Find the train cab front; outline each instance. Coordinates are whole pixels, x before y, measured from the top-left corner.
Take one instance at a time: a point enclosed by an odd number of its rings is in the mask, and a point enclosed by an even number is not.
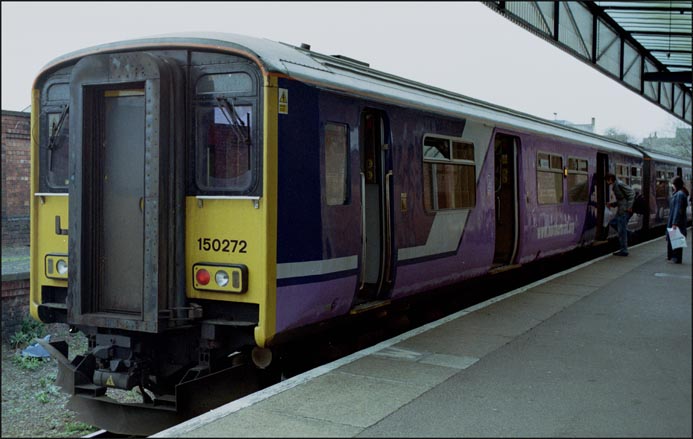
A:
[[[147,435],[251,391],[256,385],[244,366],[252,348],[262,344],[272,325],[267,323],[268,261],[267,243],[268,209],[263,199],[263,79],[258,65],[243,56],[174,48],[154,49],[136,51],[92,51],[44,71],[35,82],[32,110],[31,314],[45,323],[60,322],[88,336],[87,352],[71,357],[66,341],[41,342],[59,362],[58,384],[73,396],[68,404],[83,420],[116,433]],[[140,402],[123,402],[111,397],[115,390],[139,393]],[[212,393],[223,390],[216,401]]]

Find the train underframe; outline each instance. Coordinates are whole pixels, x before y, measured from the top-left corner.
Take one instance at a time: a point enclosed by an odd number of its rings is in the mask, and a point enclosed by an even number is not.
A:
[[[66,407],[76,412],[79,420],[115,433],[140,436],[152,434],[258,390],[261,386],[266,385],[267,373],[253,364],[252,339],[253,327],[248,324],[235,326],[203,321],[168,331],[163,334],[150,334],[112,330],[98,330],[93,327],[70,327],[72,332],[79,330],[87,335],[89,345],[86,352],[70,360],[68,343],[64,340],[37,340],[58,362],[58,374],[56,382],[71,397]],[[137,392],[141,401],[130,403]]]

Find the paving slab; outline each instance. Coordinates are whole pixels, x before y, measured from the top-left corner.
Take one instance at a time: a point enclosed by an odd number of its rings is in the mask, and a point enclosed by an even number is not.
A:
[[[609,255],[462,311],[276,385],[153,436],[158,437],[502,437],[691,437],[692,412],[691,245],[686,251],[683,265],[666,263],[664,241],[658,240],[632,247],[627,259]]]

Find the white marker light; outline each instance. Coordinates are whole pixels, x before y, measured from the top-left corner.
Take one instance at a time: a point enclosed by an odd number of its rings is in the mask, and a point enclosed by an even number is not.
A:
[[[66,275],[68,271],[68,265],[66,260],[61,259],[59,260],[58,260],[56,265],[57,271],[60,275]]]
[[[225,287],[229,282],[229,277],[228,273],[222,270],[220,270],[216,272],[215,276],[215,280],[218,286],[221,287]]]

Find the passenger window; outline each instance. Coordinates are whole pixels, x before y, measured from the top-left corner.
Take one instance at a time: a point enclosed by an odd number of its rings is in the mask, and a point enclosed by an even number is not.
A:
[[[663,172],[658,170],[656,173],[656,185],[655,194],[657,199],[662,199],[667,197],[667,189],[668,185]]]
[[[630,186],[631,184],[630,171],[628,166],[620,164],[616,166],[616,172],[615,174],[617,178],[618,179],[624,183]]]
[[[555,204],[562,203],[564,198],[563,191],[563,160],[562,156],[545,153],[537,153],[537,195],[539,204]]]
[[[426,210],[432,211],[471,208],[475,206],[476,178],[474,158],[474,144],[460,139],[447,137],[426,135],[423,141],[423,171],[424,193],[424,206]]]
[[[655,192],[656,198],[661,199],[665,199],[669,197],[671,193],[670,182],[674,176],[674,172],[669,171],[656,170],[656,185]]]
[[[568,173],[567,177],[568,193],[569,202],[587,202],[589,197],[588,174],[588,162],[586,159],[572,158],[568,158]]]
[[[325,123],[324,136],[325,180],[325,196],[327,205],[342,205],[346,203],[348,198],[348,130],[347,125],[335,123]]]
[[[633,189],[636,193],[642,193],[642,168],[636,167],[632,166],[634,167],[630,167],[630,184]]]

